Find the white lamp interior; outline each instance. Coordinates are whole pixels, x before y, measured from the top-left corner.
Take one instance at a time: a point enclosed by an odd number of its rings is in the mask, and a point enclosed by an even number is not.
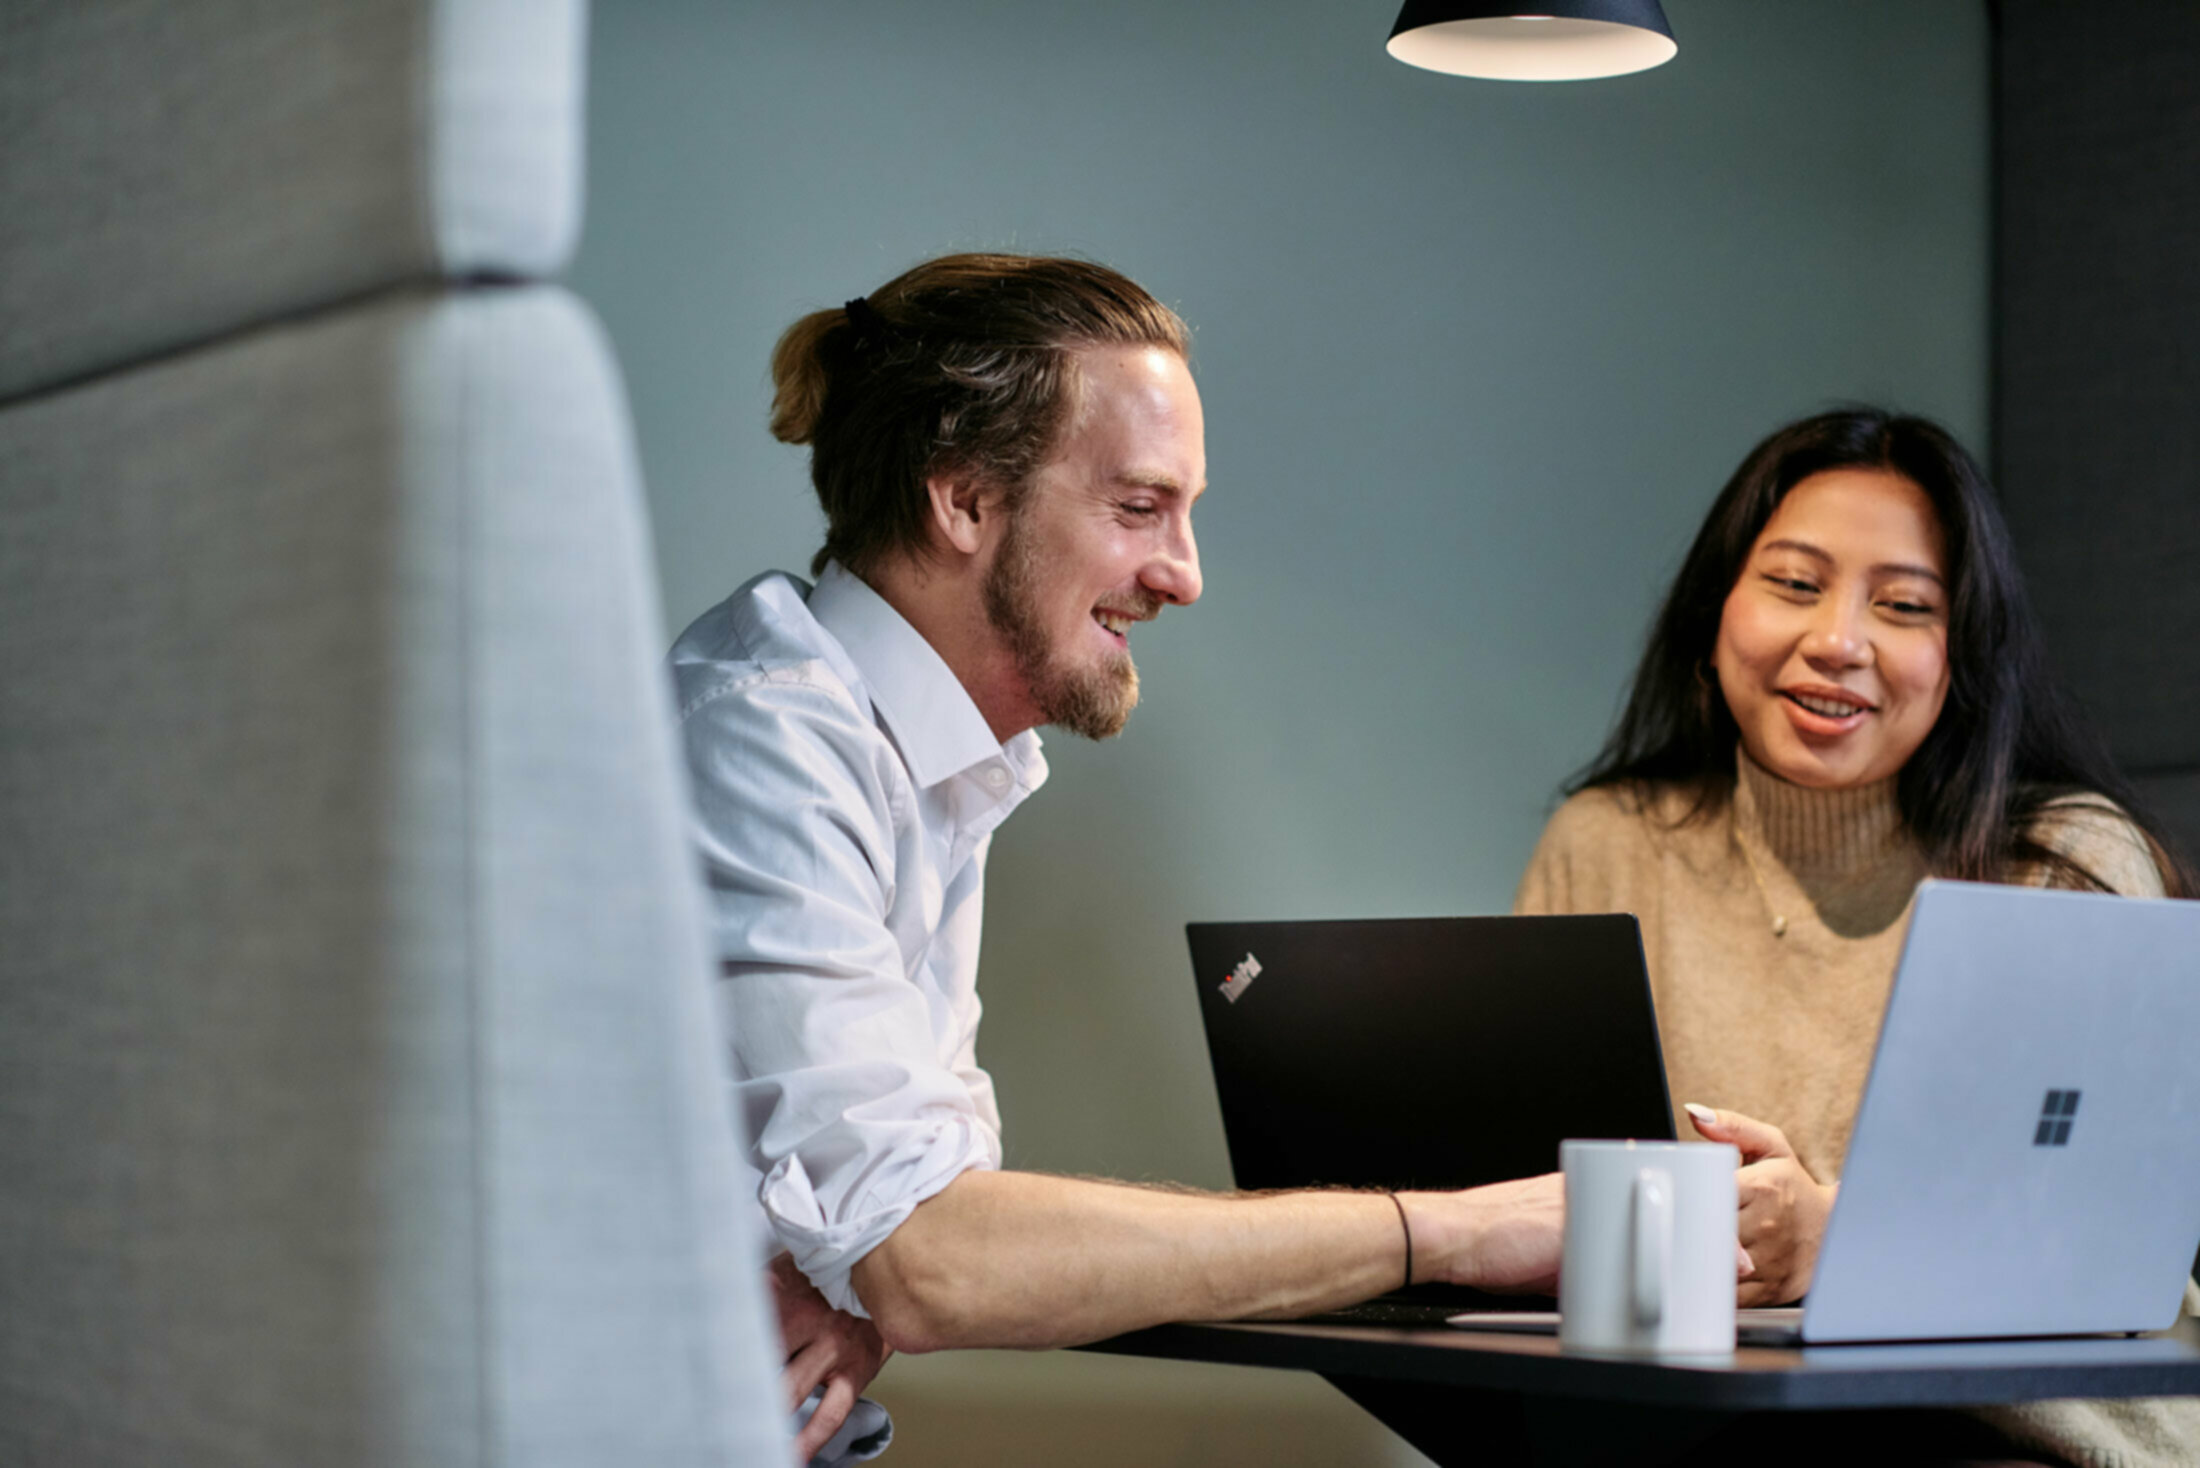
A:
[[[1528,81],[1576,80],[1621,75],[1655,67],[1674,57],[1678,47],[1670,37],[1655,31],[1613,22],[1547,17],[1502,17],[1441,22],[1396,35],[1387,44],[1388,53],[1400,61],[1434,71],[1493,79]]]

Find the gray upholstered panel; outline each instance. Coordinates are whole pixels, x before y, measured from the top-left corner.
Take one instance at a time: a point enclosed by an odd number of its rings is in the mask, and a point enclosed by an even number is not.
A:
[[[100,1465],[752,1464],[786,1451],[748,1218],[738,1198],[699,908],[658,662],[660,640],[632,458],[609,361],[586,314],[553,289],[414,295],[274,329],[0,413],[0,1462]]]
[[[454,274],[546,274],[565,261],[579,227],[583,0],[0,0],[0,399],[389,285]]]
[[[2055,659],[2106,731],[2126,767],[2146,771],[2200,767],[2200,420],[2200,96],[2200,7],[2187,0],[2001,0],[1997,38],[1996,471]]]

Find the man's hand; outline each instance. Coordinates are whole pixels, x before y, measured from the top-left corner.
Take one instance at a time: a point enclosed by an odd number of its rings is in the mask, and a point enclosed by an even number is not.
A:
[[[840,1427],[863,1390],[877,1373],[891,1351],[870,1321],[833,1309],[795,1266],[790,1254],[781,1253],[771,1261],[769,1275],[787,1361],[782,1378],[790,1412],[801,1405],[822,1382],[825,1388],[822,1400],[796,1441],[797,1462],[807,1462]]]
[[[1552,1174],[1488,1185],[1462,1193],[1416,1193],[1401,1195],[1415,1237],[1415,1280],[1449,1282],[1502,1293],[1555,1293],[1563,1244],[1563,1174]]]
[[[1552,1174],[1484,1186],[1462,1193],[1421,1193],[1401,1195],[1415,1230],[1416,1282],[1436,1279],[1498,1293],[1557,1294],[1563,1250],[1564,1174]],[[1736,1255],[1737,1279],[1749,1279],[1756,1267],[1749,1253],[1738,1244]],[[1424,1219],[1432,1226],[1430,1243],[1446,1250],[1422,1267]]]
[[[1685,1107],[1697,1131],[1709,1141],[1732,1143],[1740,1151],[1743,1164],[1737,1176],[1739,1203],[1738,1235],[1754,1266],[1754,1274],[1738,1289],[1738,1304],[1744,1307],[1789,1303],[1801,1297],[1809,1287],[1837,1187],[1818,1184],[1799,1161],[1779,1128],[1733,1112],[1692,1105]]]

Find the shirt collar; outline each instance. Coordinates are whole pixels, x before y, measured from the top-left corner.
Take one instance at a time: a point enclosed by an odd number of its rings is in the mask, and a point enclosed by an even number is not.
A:
[[[810,613],[843,647],[865,682],[872,703],[892,732],[915,784],[926,788],[983,762],[1005,758],[1026,790],[1036,789],[1046,772],[1037,734],[1026,730],[1004,744],[996,739],[968,692],[934,647],[870,586],[835,562],[826,565],[807,601]]]

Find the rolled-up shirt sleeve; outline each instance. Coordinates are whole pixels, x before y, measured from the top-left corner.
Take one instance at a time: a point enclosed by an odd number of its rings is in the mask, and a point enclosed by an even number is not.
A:
[[[758,1198],[779,1240],[831,1305],[863,1315],[849,1272],[920,1204],[968,1169],[999,1167],[1001,1152],[989,1081],[911,974],[925,954],[905,952],[889,921],[900,881],[937,882],[911,848],[910,787],[889,742],[844,687],[782,667],[702,691],[681,711],[732,1037],[734,1098],[761,1181]]]

